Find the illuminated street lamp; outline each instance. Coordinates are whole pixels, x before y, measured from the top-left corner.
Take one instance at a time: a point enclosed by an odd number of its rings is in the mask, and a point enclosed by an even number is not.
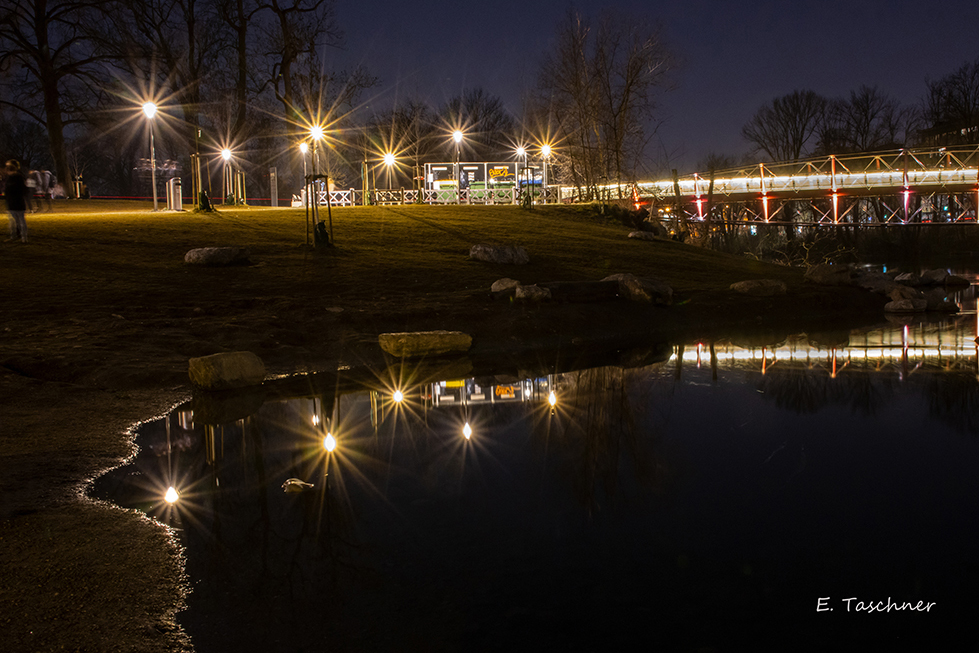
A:
[[[529,185],[529,179],[528,156],[527,150],[523,146],[519,146],[516,150],[516,154],[518,157],[523,159],[524,167],[525,187],[522,192],[527,192],[526,186]],[[519,181],[519,175],[518,178]]]
[[[223,203],[227,203],[227,199],[232,185],[231,175],[229,167],[229,163],[233,154],[230,149],[226,148],[221,151],[221,157],[224,162],[224,168],[223,175],[224,185]]]
[[[156,170],[155,149],[153,119],[157,112],[157,106],[152,102],[145,102],[142,107],[142,111],[149,121],[150,135],[150,148],[151,160],[152,180],[154,207],[154,211],[158,211],[158,198],[157,189]]]
[[[541,147],[541,151],[543,162],[542,191],[544,201],[546,202],[546,195],[545,195],[548,183],[547,182],[547,162],[551,154],[551,145],[545,144]]]
[[[323,127],[319,125],[313,125],[310,129],[310,136],[312,140],[313,160],[313,175],[314,183],[319,176],[317,171],[318,165],[318,157],[317,144],[325,138],[325,131]],[[326,196],[328,213],[329,233],[329,238],[328,245],[332,245],[334,240],[328,171],[325,175]],[[314,193],[315,201],[313,205],[314,223],[317,221],[318,213],[318,196]]]
[[[309,200],[309,187],[306,157],[309,150],[308,142],[303,141],[298,145],[302,156],[303,168],[303,176],[305,192],[304,193],[307,204]]]
[[[387,183],[389,190],[392,186],[392,168],[395,163],[395,154],[388,152],[383,155],[383,163],[385,164],[387,173]]]
[[[460,157],[461,143],[463,139],[463,133],[459,130],[455,130],[452,135],[454,141],[456,145],[455,176],[457,183],[457,203],[461,203],[461,192],[462,188],[460,172]]]

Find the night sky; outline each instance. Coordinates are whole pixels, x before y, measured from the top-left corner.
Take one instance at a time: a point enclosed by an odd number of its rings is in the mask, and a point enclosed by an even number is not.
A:
[[[660,169],[675,167],[690,173],[708,153],[739,156],[749,149],[739,131],[762,104],[796,89],[809,89],[828,97],[844,96],[862,84],[875,85],[906,105],[916,103],[924,92],[926,78],[938,79],[979,56],[979,3],[958,0],[939,3],[862,1],[833,2],[745,2],[612,0],[607,2],[576,3],[587,15],[607,6],[655,20],[680,63],[674,73],[675,89],[663,95],[659,113],[662,123],[650,151]],[[338,19],[346,34],[345,51],[330,53],[330,65],[348,67],[361,63],[381,79],[381,86],[372,90],[367,103],[383,111],[395,98],[422,97],[437,106],[467,87],[481,87],[503,99],[514,114],[519,114],[521,95],[534,86],[541,54],[552,46],[556,23],[572,4],[566,0],[496,0],[492,2],[406,2],[402,0],[363,2],[337,1]]]

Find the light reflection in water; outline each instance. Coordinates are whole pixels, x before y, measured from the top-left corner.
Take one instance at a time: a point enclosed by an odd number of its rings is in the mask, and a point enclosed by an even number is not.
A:
[[[756,345],[730,340],[676,346],[651,365],[540,373],[528,378],[473,376],[375,390],[335,385],[284,401],[268,401],[256,412],[223,424],[196,424],[186,408],[165,421],[165,445],[157,446],[152,426],[141,437],[137,469],[100,480],[96,491],[165,519],[180,519],[195,587],[185,621],[198,650],[391,649],[406,641],[449,642],[449,650],[476,641],[490,648],[544,641],[568,648],[627,648],[636,643],[710,646],[767,636],[798,643],[813,635],[830,642],[917,635],[914,624],[958,625],[953,616],[978,607],[961,589],[979,580],[975,567],[964,563],[976,536],[979,395],[974,320],[970,314],[938,325],[923,323],[858,333],[784,336]],[[951,611],[930,622],[887,622],[889,627],[811,624],[808,605],[823,595],[937,600]],[[168,486],[181,493],[168,514],[151,508]],[[286,495],[280,485],[292,477],[312,487]],[[655,636],[648,630],[649,615],[657,615]]]

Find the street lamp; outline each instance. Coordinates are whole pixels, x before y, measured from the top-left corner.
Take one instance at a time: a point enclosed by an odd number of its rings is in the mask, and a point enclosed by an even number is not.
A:
[[[452,135],[454,141],[456,145],[455,176],[457,183],[457,203],[461,203],[461,194],[462,186],[460,172],[460,153],[461,143],[463,139],[463,133],[459,130],[455,130]]]
[[[307,141],[303,141],[298,145],[302,156],[303,167],[304,193],[306,202],[309,202],[309,185],[307,168],[306,155],[309,151],[309,147]]]
[[[386,167],[387,171],[387,185],[390,190],[392,186],[392,181],[391,176],[392,172],[392,168],[395,163],[395,154],[388,152],[383,155],[383,161]]]
[[[142,107],[142,111],[149,121],[150,135],[150,150],[151,158],[152,180],[154,207],[154,211],[158,211],[158,196],[157,191],[156,168],[155,151],[153,119],[157,112],[157,106],[152,102],[145,102]]]
[[[518,157],[523,159],[524,167],[524,176],[527,180],[528,176],[527,150],[523,146],[519,146],[516,150],[516,154]],[[527,182],[525,182],[525,187],[522,192],[527,192],[526,185],[527,187]],[[517,177],[518,181],[519,181],[519,176]],[[514,201],[516,202],[516,197]],[[519,186],[519,182],[517,185]]]
[[[221,151],[221,157],[224,161],[223,178],[224,182],[223,187],[224,194],[222,203],[227,203],[227,199],[229,195],[229,191],[232,187],[232,182],[229,167],[229,163],[233,154],[230,149],[226,148]]]
[[[319,125],[313,125],[310,129],[310,135],[312,139],[313,159],[313,175],[314,181],[318,176],[317,168],[318,166],[318,159],[317,144],[325,138],[325,131],[323,127]],[[328,170],[325,175],[326,196],[328,213],[329,231],[329,236],[328,245],[332,245],[334,241],[329,180]],[[314,194],[316,201],[314,204],[314,222],[318,215],[318,197]]]
[[[547,161],[551,154],[551,145],[545,144],[541,147],[541,151],[543,162],[542,185],[542,199],[546,204],[547,178]]]

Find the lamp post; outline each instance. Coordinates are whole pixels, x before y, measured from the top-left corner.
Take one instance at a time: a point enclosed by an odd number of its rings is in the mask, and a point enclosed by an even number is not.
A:
[[[154,206],[154,211],[158,211],[158,200],[156,174],[156,167],[153,119],[157,111],[157,106],[152,102],[146,102],[142,107],[143,112],[149,121],[150,135],[150,147],[152,178],[152,183]]]
[[[517,156],[523,159],[524,167],[524,176],[526,180],[528,168],[527,159],[527,151],[523,146],[519,146],[516,151]],[[517,185],[519,189],[519,174],[517,178],[518,183]],[[526,192],[526,188],[522,188],[522,192]],[[517,200],[515,195],[514,202],[518,201]],[[527,185],[525,181],[525,187]]]
[[[309,199],[309,184],[306,159],[306,155],[309,151],[309,147],[307,141],[303,141],[298,145],[301,153],[303,165],[303,170],[304,190],[305,202],[308,203]]]
[[[454,131],[452,136],[456,146],[455,175],[457,183],[457,203],[461,203],[461,192],[462,188],[460,172],[460,153],[461,143],[463,139],[463,133],[459,130]]]
[[[547,162],[551,152],[551,146],[545,143],[541,148],[542,159],[543,161],[542,184],[542,200],[546,203],[547,200],[546,195],[548,183],[547,182]]]
[[[387,183],[388,189],[392,189],[392,168],[395,163],[395,155],[390,152],[383,154],[383,161],[386,167],[386,171]]]
[[[229,163],[232,156],[231,150],[226,148],[221,151],[221,156],[224,162],[223,175],[223,199],[222,204],[226,204],[232,184],[230,177]]]
[[[310,133],[313,143],[313,176],[315,180],[318,176],[317,170],[318,164],[318,158],[317,145],[325,136],[325,132],[322,126],[315,125],[310,129]],[[329,176],[328,171],[323,175],[325,179],[327,207],[328,211],[329,239],[327,244],[332,246],[334,242],[332,219],[331,202],[329,184]],[[315,213],[318,217],[318,208]],[[315,205],[318,205],[318,197]]]

